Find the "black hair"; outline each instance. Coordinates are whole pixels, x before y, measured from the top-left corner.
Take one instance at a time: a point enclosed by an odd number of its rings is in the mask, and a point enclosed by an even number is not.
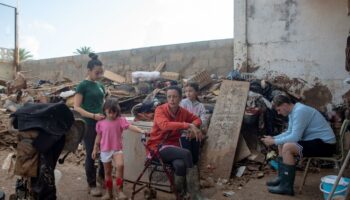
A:
[[[199,88],[199,84],[195,82],[188,82],[186,86],[184,87],[190,87],[194,89],[195,91],[195,92],[199,93],[200,89]],[[200,101],[200,100],[197,94],[196,99],[199,103]]]
[[[169,86],[166,91],[172,90],[176,90],[180,97],[182,97],[182,89],[180,87],[173,85],[171,86]]]
[[[287,95],[281,94],[282,95],[278,95],[273,98],[273,103],[274,107],[278,107],[285,103],[290,104],[294,103],[293,102]]]
[[[98,55],[94,53],[89,53],[89,57],[92,59],[88,62],[87,67],[89,70],[93,70],[95,66],[101,66],[103,65],[101,61],[98,59]]]
[[[108,108],[108,110],[117,114],[117,116],[118,118],[121,114],[121,108],[120,108],[118,99],[111,97],[107,99],[104,104],[103,109],[104,113]]]
[[[188,82],[186,86],[184,87],[189,87],[193,88],[196,92],[199,92],[199,84],[195,82]]]

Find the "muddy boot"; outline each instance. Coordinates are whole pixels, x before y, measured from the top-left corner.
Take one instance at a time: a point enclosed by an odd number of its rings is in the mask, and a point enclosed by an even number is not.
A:
[[[111,200],[113,197],[113,191],[112,193],[113,186],[112,179],[108,179],[110,180],[106,180],[104,186],[106,188],[106,192],[105,193],[102,197],[101,199],[104,200]]]
[[[281,163],[283,162],[282,157],[277,157],[278,168],[277,171],[278,176],[273,179],[266,182],[266,185],[269,186],[275,186],[279,185],[279,184],[281,180]]]
[[[185,178],[184,176],[180,176],[174,175],[174,181],[175,187],[177,194],[179,194],[180,197],[185,196],[186,193],[184,189],[185,189]]]
[[[188,168],[188,171],[186,177],[187,187],[187,191],[189,192],[191,200],[208,200],[207,198],[202,196],[200,189],[199,174],[197,166],[192,167],[194,168]]]
[[[268,187],[268,191],[271,193],[280,194],[284,194],[293,196],[294,194],[294,190],[293,185],[294,187],[295,173],[296,169],[295,165],[287,165],[283,163],[281,163],[281,179],[280,184],[276,186]]]

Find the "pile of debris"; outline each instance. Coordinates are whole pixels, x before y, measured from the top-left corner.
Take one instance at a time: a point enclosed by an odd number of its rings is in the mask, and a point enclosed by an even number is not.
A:
[[[240,99],[239,107],[244,109],[232,115],[227,112],[227,119],[236,120],[235,129],[227,129],[229,133],[236,129],[238,135],[235,139],[234,144],[228,144],[236,148],[229,151],[233,154],[227,179],[215,180],[216,183],[231,183],[230,179],[232,166],[238,170],[233,176],[239,175],[240,184],[251,178],[261,178],[266,172],[265,167],[267,163],[265,157],[267,150],[261,143],[259,137],[263,135],[275,135],[281,132],[286,126],[286,118],[277,115],[272,108],[271,102],[273,97],[278,94],[284,93],[288,94],[296,101],[300,100],[282,89],[264,80],[257,79],[251,74],[243,74],[234,70],[229,73],[227,77],[220,77],[203,70],[189,77],[183,77],[180,73],[164,71],[167,63],[162,62],[152,71],[139,71],[128,73],[125,77],[105,69],[102,81],[109,96],[118,98],[123,112],[133,115],[136,121],[153,121],[154,111],[157,106],[166,102],[165,89],[172,85],[184,86],[189,82],[198,82],[200,90],[199,100],[205,105],[209,120],[212,115],[217,102],[222,101],[229,107],[233,97],[225,98],[229,95],[223,86],[227,80],[235,80],[246,83],[244,91],[239,89],[244,86],[238,84],[234,98]],[[27,76],[28,72],[18,72],[14,80],[7,82],[0,80],[0,150],[13,147],[16,143],[16,135],[9,132],[9,115],[24,104],[30,102],[47,103],[64,102],[73,109],[75,90],[78,83],[63,77],[53,81],[45,80],[31,81],[34,79]],[[67,160],[79,164],[83,163],[85,152],[81,145],[75,153],[69,156]],[[204,172],[214,167],[209,163],[205,163]],[[209,132],[209,141],[217,136],[211,136]],[[213,181],[209,180],[207,185],[211,185]],[[214,116],[214,120],[221,119]],[[215,125],[216,122],[209,122]]]

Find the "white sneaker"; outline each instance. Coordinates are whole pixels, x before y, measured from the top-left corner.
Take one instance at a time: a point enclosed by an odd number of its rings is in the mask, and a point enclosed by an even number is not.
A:
[[[101,192],[100,188],[96,187],[89,187],[89,191],[88,192],[91,196],[98,197],[102,196],[102,192]]]
[[[115,200],[128,200],[128,197],[121,191],[117,193]]]

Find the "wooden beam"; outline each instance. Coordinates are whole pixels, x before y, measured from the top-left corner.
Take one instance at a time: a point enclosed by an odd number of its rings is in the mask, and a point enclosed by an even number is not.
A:
[[[103,77],[112,81],[119,83],[125,83],[126,80],[125,77],[124,77],[120,75],[115,73],[108,70],[105,70],[104,73]]]
[[[166,62],[162,62],[156,67],[155,71],[161,72],[164,68],[166,64]]]

